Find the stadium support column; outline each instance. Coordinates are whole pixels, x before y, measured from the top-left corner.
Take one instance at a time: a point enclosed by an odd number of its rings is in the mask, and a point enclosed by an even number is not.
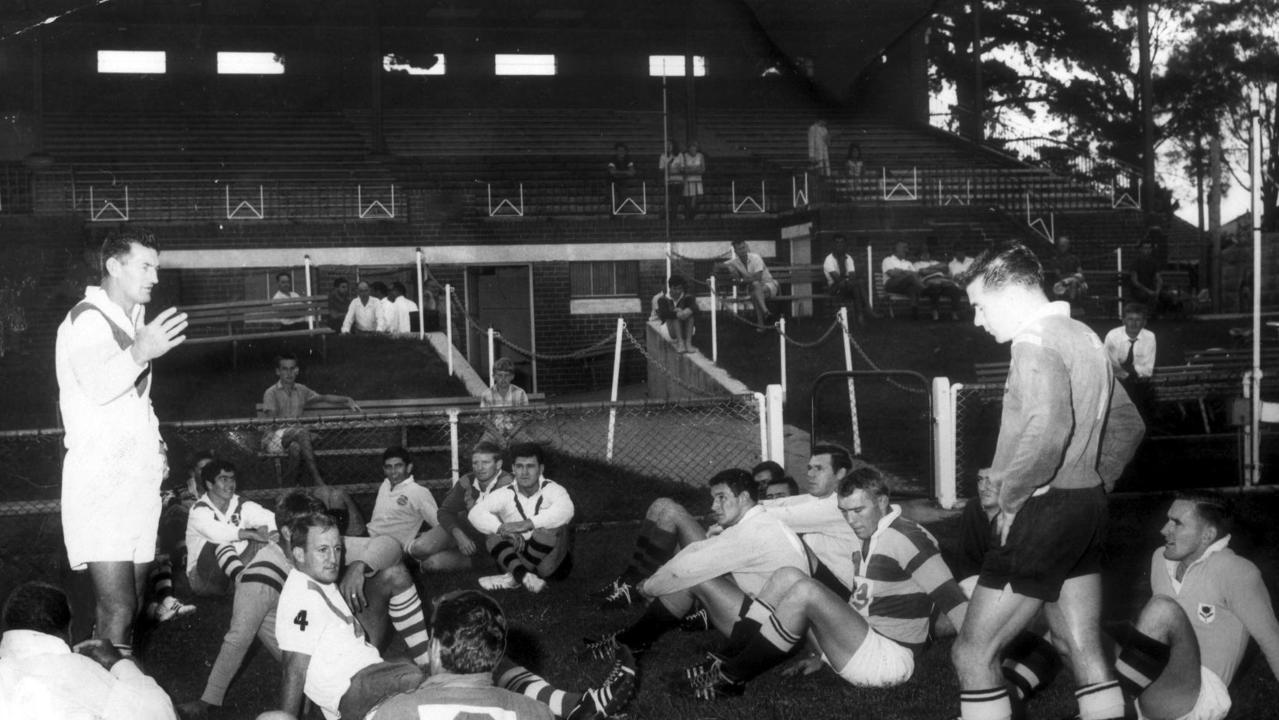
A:
[[[684,76],[686,91],[686,110],[685,114],[686,126],[685,148],[687,149],[687,144],[697,137],[697,128],[695,90],[695,75],[693,57],[693,27],[696,21],[693,15],[694,2],[685,3],[685,13],[684,17],[685,31],[684,54]]]
[[[1261,391],[1261,333],[1262,251],[1262,167],[1260,115],[1262,111],[1259,86],[1254,84],[1251,89],[1249,110],[1250,118],[1250,156],[1251,210],[1253,251],[1252,266],[1252,361],[1249,376],[1249,393],[1251,409],[1249,424],[1250,432],[1247,463],[1245,468],[1246,484],[1253,487],[1261,481],[1260,428],[1262,410]]]
[[[371,120],[370,125],[372,153],[382,155],[387,153],[383,129],[383,115],[382,86],[384,72],[379,2],[370,3],[369,52],[370,80],[370,100]]]
[[[1153,91],[1151,47],[1151,37],[1149,21],[1149,0],[1137,0],[1138,28],[1139,72],[1142,120],[1142,194],[1141,203],[1143,211],[1146,215],[1146,223],[1148,227],[1154,210],[1155,184],[1154,139],[1155,131],[1153,109]]]

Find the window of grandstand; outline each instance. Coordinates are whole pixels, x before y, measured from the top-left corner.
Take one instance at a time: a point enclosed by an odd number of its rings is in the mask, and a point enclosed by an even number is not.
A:
[[[285,74],[285,61],[283,56],[269,52],[217,52],[217,74],[268,75],[274,75]]]
[[[685,77],[685,55],[649,55],[649,77]],[[694,77],[704,77],[706,73],[706,60],[704,56],[692,56],[693,73]]]
[[[383,69],[387,72],[399,72],[411,75],[420,75],[441,76],[446,74],[445,56],[441,53],[427,54],[420,56],[405,56],[392,53],[384,56],[383,61]]]
[[[97,53],[97,72],[101,74],[166,74],[166,53],[162,51],[129,51],[101,50]]]
[[[570,293],[572,297],[601,297],[634,296],[639,293],[638,261],[591,261],[591,262],[570,262]]]
[[[556,56],[552,54],[495,54],[495,74],[500,75],[528,75],[551,76],[555,75],[557,71]]]

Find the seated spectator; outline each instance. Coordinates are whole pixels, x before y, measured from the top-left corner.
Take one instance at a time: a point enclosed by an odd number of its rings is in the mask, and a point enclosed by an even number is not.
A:
[[[1138,257],[1130,264],[1128,273],[1124,276],[1124,284],[1127,295],[1134,301],[1145,304],[1149,317],[1156,317],[1162,312],[1180,310],[1180,301],[1171,293],[1165,290],[1160,264],[1154,253],[1154,244],[1149,241],[1144,241],[1137,246]]]
[[[699,143],[694,140],[689,143],[687,150],[679,156],[679,165],[683,172],[683,195],[686,219],[691,220],[695,218],[700,200],[704,193],[703,184],[703,175],[706,170],[706,157],[701,153]]]
[[[1073,305],[1087,294],[1087,285],[1079,258],[1070,251],[1071,242],[1069,236],[1063,235],[1056,242],[1057,254],[1050,268],[1046,268],[1046,275],[1051,287],[1054,298],[1063,300]]]
[[[767,298],[779,294],[779,284],[773,278],[761,256],[750,251],[746,240],[738,239],[732,242],[733,255],[725,264],[736,283],[746,291],[751,299],[756,313],[757,323],[762,326],[771,324],[775,317],[767,309]]]
[[[301,297],[298,293],[293,290],[292,278],[290,273],[286,272],[281,272],[276,275],[277,285],[277,289],[272,298],[273,301],[296,299]],[[306,323],[305,318],[282,318],[278,321],[282,329],[298,328]]]
[[[788,497],[798,496],[799,492],[798,485],[794,478],[787,476],[778,481],[770,482],[764,489],[761,499],[765,501]]]
[[[752,468],[751,473],[759,487],[761,494],[771,484],[783,481],[786,476],[784,468],[778,463],[774,461],[768,460],[760,463]]]
[[[235,586],[246,566],[266,544],[272,541],[276,529],[274,513],[252,501],[241,498],[236,492],[236,467],[228,461],[215,459],[202,467],[201,480],[205,491],[191,509],[186,528],[186,543],[188,550],[186,568],[188,582],[194,594],[206,596],[222,595]]]
[[[1104,346],[1113,368],[1115,378],[1122,384],[1137,407],[1146,415],[1153,400],[1153,392],[1149,384],[1155,365],[1157,345],[1155,334],[1146,328],[1149,312],[1143,303],[1130,302],[1125,304],[1123,325],[1110,330],[1105,337]]]
[[[936,243],[935,238],[931,237],[913,265],[923,285],[921,293],[930,299],[932,306],[932,315],[934,320],[939,319],[939,302],[942,297],[949,298],[951,305],[951,318],[957,320],[959,303],[964,293],[949,275],[947,262],[933,258],[932,253]]]
[[[851,143],[847,152],[844,166],[846,174],[855,181],[860,179],[863,175],[864,171],[864,164],[860,145],[856,143]]]
[[[395,335],[404,335],[412,332],[411,313],[418,313],[419,309],[416,303],[408,298],[406,286],[402,282],[396,281],[390,287],[388,296],[389,304],[389,310],[386,317],[386,332]]]
[[[381,301],[371,295],[371,288],[368,282],[362,281],[357,284],[357,297],[351,300],[346,311],[345,317],[341,325],[341,333],[347,333],[368,334],[378,332],[379,327],[386,325],[383,315],[383,305]]]
[[[571,569],[571,523],[575,505],[564,487],[542,475],[545,464],[542,447],[529,443],[514,446],[510,452],[515,483],[491,493],[476,503],[467,516],[471,524],[486,536],[485,547],[502,570],[502,574],[481,577],[479,583],[485,590],[525,589],[536,594],[544,590],[548,579],[561,580]]]
[[[634,162],[629,154],[629,149],[627,145],[619,142],[614,145],[614,155],[608,163],[607,169],[610,180],[620,185],[625,185],[625,181],[635,177],[637,173]]]
[[[949,274],[952,279],[959,277],[971,267],[975,259],[968,254],[966,248],[961,244],[956,244],[952,251],[952,258],[947,265]]]
[[[339,403],[344,404],[355,413],[361,409],[350,396],[320,394],[295,380],[300,370],[296,356],[289,354],[283,354],[276,357],[276,374],[279,381],[267,389],[263,396],[264,413],[270,418],[293,419],[301,417],[307,405],[316,402]],[[302,461],[306,463],[315,484],[323,487],[325,483],[318,469],[312,445],[315,437],[309,430],[298,426],[287,426],[272,430],[263,437],[263,449],[269,453],[287,453],[288,460],[281,479],[287,483],[294,482]]]
[[[341,330],[351,301],[350,286],[346,278],[335,278],[333,287],[328,296],[328,326],[336,332]]]
[[[682,188],[684,182],[682,161],[681,160],[682,154],[677,143],[673,140],[668,140],[665,152],[659,158],[658,169],[663,172],[666,184],[669,186]]]
[[[480,403],[482,408],[493,407],[515,407],[528,405],[528,398],[526,392],[519,386],[512,383],[515,375],[515,369],[514,362],[508,357],[502,357],[495,361],[493,367],[493,384],[482,393]]]
[[[696,299],[687,293],[686,281],[681,275],[673,275],[668,282],[668,292],[659,292],[652,298],[650,321],[661,322],[664,331],[678,352],[683,353],[693,353],[695,349],[690,342],[695,330],[695,319],[697,311]]]
[[[918,310],[918,298],[924,287],[923,282],[916,269],[915,264],[909,259],[910,245],[905,241],[898,241],[894,246],[893,253],[885,257],[881,263],[881,270],[884,279],[883,288],[885,293],[899,294],[907,296],[912,301],[912,310],[917,317]]]
[[[65,592],[58,587],[40,582],[28,582],[17,587],[6,599],[3,610],[4,633],[0,640],[0,716],[8,718],[93,718],[101,720],[174,720],[177,716],[168,696],[160,686],[107,640],[93,638],[70,648],[71,609]]]
[[[852,305],[856,324],[865,324],[867,315],[877,318],[878,314],[871,310],[867,301],[864,284],[855,272],[855,261],[848,252],[846,239],[843,234],[836,234],[833,239],[833,249],[826,257],[823,264],[823,270],[827,284],[828,293],[836,303]]]

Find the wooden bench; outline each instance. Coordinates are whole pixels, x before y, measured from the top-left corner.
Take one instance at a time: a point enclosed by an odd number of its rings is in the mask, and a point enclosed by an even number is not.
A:
[[[877,270],[874,275],[874,283],[876,302],[876,308],[882,307],[887,309],[890,318],[895,318],[895,305],[904,304],[910,307],[915,307],[909,295],[884,291],[884,276],[882,272]],[[952,312],[959,312],[960,307],[952,307]],[[960,303],[965,305],[966,294],[961,299]]]
[[[1209,366],[1216,370],[1229,371],[1239,375],[1250,370],[1252,366],[1252,349],[1246,348],[1211,348],[1185,351],[1186,364]],[[1279,370],[1279,347],[1271,346],[1261,348],[1261,366],[1265,377],[1274,377]]]
[[[324,321],[329,306],[327,296],[309,296],[290,299],[242,301],[180,307],[180,311],[186,313],[188,318],[188,332],[195,330],[197,334],[188,337],[184,344],[197,345],[229,341],[232,347],[232,364],[236,368],[239,343],[298,337],[320,339],[322,359],[327,357],[326,336],[334,331]],[[309,320],[314,320],[314,327],[307,326]],[[213,334],[199,334],[202,329]]]
[[[826,284],[824,271],[821,265],[771,265],[767,258],[765,263],[773,280],[779,284],[779,294],[768,297],[768,301],[787,302],[798,302],[825,299],[829,297],[825,289]],[[717,263],[714,269],[720,304],[725,305],[744,304],[750,308],[751,300],[749,294],[739,290],[737,296],[733,297],[733,289],[742,287],[724,263]],[[808,286],[809,290],[803,291],[802,286]]]

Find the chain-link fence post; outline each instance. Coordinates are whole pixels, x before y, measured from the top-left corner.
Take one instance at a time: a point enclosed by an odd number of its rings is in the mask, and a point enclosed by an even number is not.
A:
[[[768,449],[767,458],[784,465],[785,459],[783,408],[784,404],[784,390],[782,386],[777,384],[767,385],[766,392],[767,426],[768,434]]]
[[[626,325],[623,317],[618,317],[617,321],[616,336],[614,352],[610,402],[616,404],[618,400],[621,358],[624,334],[626,330]],[[617,411],[615,405],[610,410],[608,428],[606,460],[611,461],[613,456]]]
[[[454,377],[454,367],[453,348],[455,347],[453,336],[453,286],[450,284],[445,284],[445,306],[446,332],[448,344],[447,360],[449,377]]]
[[[947,377],[935,377],[932,382],[932,418],[935,428],[933,437],[934,447],[934,466],[935,496],[940,506],[946,510],[955,507],[957,494],[955,468],[956,422],[951,385]]]
[[[456,484],[460,478],[460,454],[458,424],[459,409],[455,408],[448,408],[448,417],[451,455],[451,464],[450,471],[452,484]]]
[[[770,459],[766,396],[762,393],[756,392],[754,396],[757,408],[760,445],[760,455],[761,459],[766,460]]]
[[[716,282],[714,275],[709,278],[710,293],[711,337],[711,359],[713,363],[718,363],[718,298]]]

